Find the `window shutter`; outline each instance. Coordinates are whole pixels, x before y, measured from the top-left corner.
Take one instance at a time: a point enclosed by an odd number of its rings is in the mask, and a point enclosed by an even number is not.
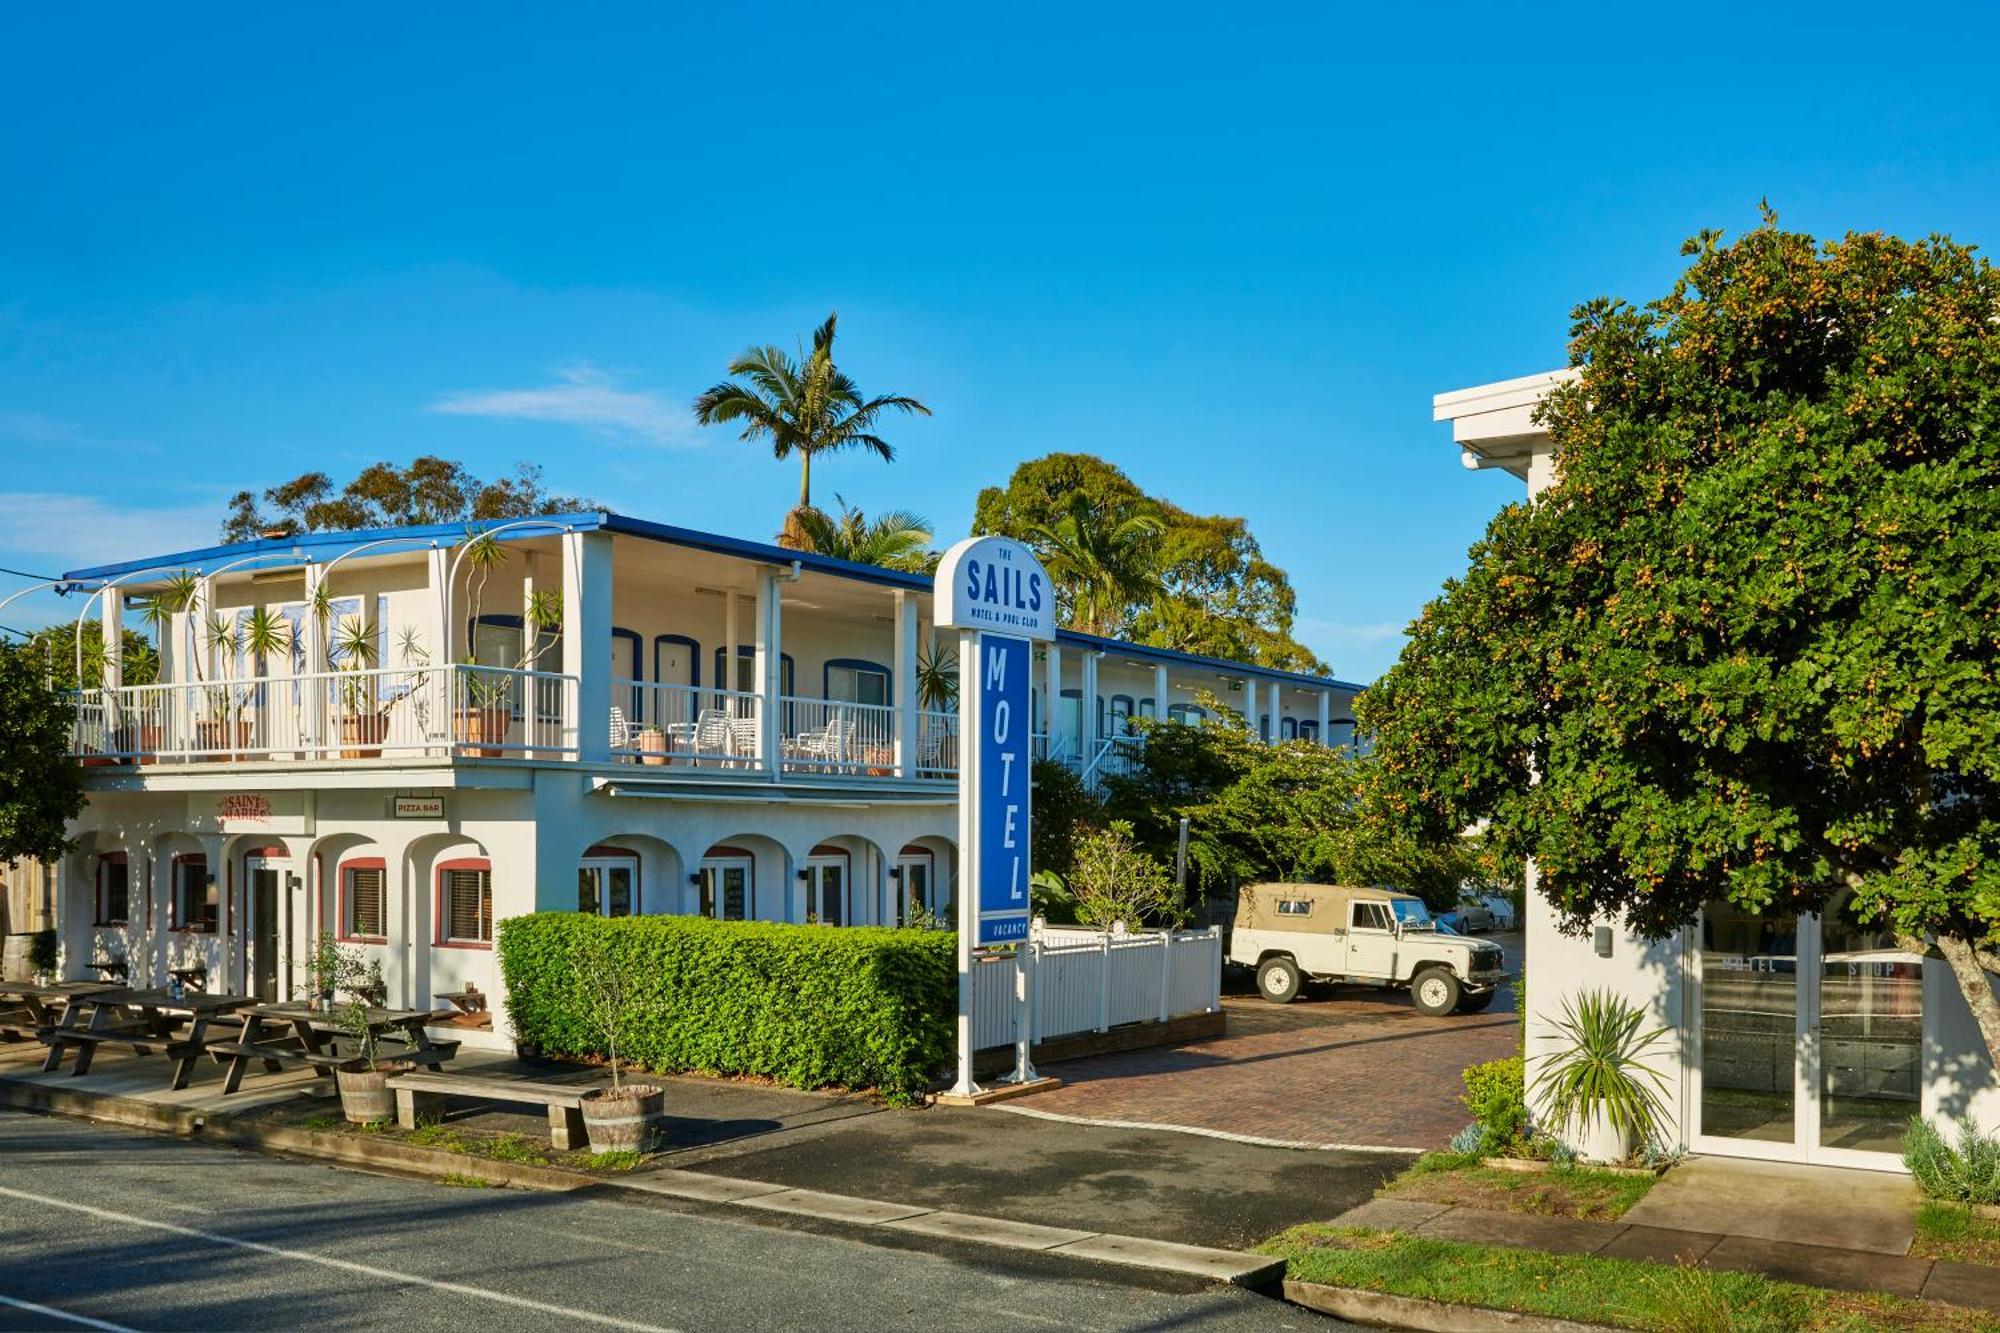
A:
[[[491,913],[490,870],[449,870],[445,872],[445,894],[447,902],[447,939],[465,941],[488,941],[491,937]]]
[[[386,937],[386,870],[378,867],[356,867],[348,870],[349,934],[360,937]]]

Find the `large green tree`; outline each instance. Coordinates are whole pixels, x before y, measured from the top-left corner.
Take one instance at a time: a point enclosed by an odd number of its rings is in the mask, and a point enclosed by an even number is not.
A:
[[[1536,861],[1540,889],[1571,931],[1608,912],[1655,938],[1692,922],[1708,899],[1770,913],[1818,912],[1839,900],[1887,933],[1937,946],[2000,1061],[2000,1012],[1989,982],[2000,902],[2000,279],[1967,246],[1859,233],[1829,244],[1783,230],[1772,217],[1730,244],[1711,232],[1689,243],[1690,267],[1664,297],[1644,307],[1600,299],[1577,309],[1570,357],[1579,374],[1542,408],[1558,461],[1553,487],[1502,512],[1472,551],[1470,568],[1422,612],[1400,661],[1363,699],[1361,717],[1391,782],[1394,806],[1412,833],[1440,839],[1484,818],[1498,853]]]
[[[810,507],[811,464],[816,456],[858,448],[873,453],[885,461],[894,460],[894,447],[876,431],[882,416],[892,411],[930,416],[930,409],[913,397],[897,394],[866,396],[833,359],[838,314],[831,314],[812,334],[811,347],[795,357],[774,345],[749,348],[728,365],[728,373],[742,379],[721,382],[700,395],[693,404],[697,419],[702,425],[737,424],[743,441],[768,443],[779,461],[798,454],[801,466],[799,508]]]
[[[221,530],[224,542],[245,542],[270,533],[293,535],[307,531],[344,530],[531,516],[598,508],[594,502],[547,491],[538,465],[518,463],[512,474],[482,482],[457,461],[425,454],[400,467],[387,461],[372,464],[338,489],[325,471],[309,472],[258,493],[246,489],[233,495]]]
[[[65,826],[83,810],[85,802],[79,766],[70,751],[75,714],[73,705],[48,685],[44,658],[22,645],[0,643],[0,737],[0,864],[28,857],[49,861],[70,848]]]
[[[105,656],[100,621],[90,616],[81,625],[81,654],[78,650],[79,627],[75,619],[67,619],[33,632],[23,641],[22,650],[41,668],[48,683],[58,690],[91,689],[102,687]],[[128,686],[156,683],[159,672],[159,654],[151,641],[130,628],[122,630],[121,679]],[[80,682],[78,674],[78,657],[83,668]]]
[[[1092,454],[1054,453],[1018,465],[1005,486],[986,487],[977,498],[973,531],[1011,536],[1030,544],[1047,563],[1057,559],[1056,534],[1081,501],[1101,530],[1112,531],[1133,517],[1151,517],[1159,527],[1146,541],[1148,577],[1127,582],[1118,606],[1096,617],[1137,642],[1284,669],[1324,672],[1326,665],[1291,635],[1297,600],[1284,571],[1268,561],[1241,517],[1198,515],[1142,490],[1118,467]],[[1067,623],[1082,628],[1076,606],[1081,583],[1061,577],[1051,564],[1058,581],[1058,606]]]

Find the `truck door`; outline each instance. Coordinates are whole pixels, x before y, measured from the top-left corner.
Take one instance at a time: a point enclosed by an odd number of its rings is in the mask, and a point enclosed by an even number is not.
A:
[[[1346,970],[1350,976],[1389,979],[1394,977],[1396,938],[1393,918],[1387,903],[1361,900],[1350,903],[1350,914]]]

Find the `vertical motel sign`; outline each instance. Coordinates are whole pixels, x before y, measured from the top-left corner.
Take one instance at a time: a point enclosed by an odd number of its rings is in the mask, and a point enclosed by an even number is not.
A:
[[[958,631],[959,695],[959,884],[957,892],[959,988],[957,1093],[972,1093],[971,979],[974,947],[1026,943],[1029,935],[1031,708],[1033,644],[1055,638],[1054,588],[1033,551],[1013,539],[988,535],[959,542],[944,554],[935,581],[935,625]],[[1025,975],[1016,1000],[1027,1003]],[[1016,1072],[1028,1069],[1023,1049]]]

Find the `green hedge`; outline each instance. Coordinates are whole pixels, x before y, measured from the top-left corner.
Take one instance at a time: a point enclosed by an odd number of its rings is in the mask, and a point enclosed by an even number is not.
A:
[[[724,1075],[757,1075],[798,1087],[875,1087],[898,1097],[920,1091],[953,1056],[956,997],[954,936],[943,932],[716,921],[675,915],[608,918],[550,911],[507,919],[499,927],[498,947],[510,1014],[518,1039],[552,1055],[604,1054],[602,1035],[591,1026],[581,997],[578,962],[593,935],[603,939],[607,955],[625,978],[636,1015],[620,1039],[620,1059],[660,1072],[691,1070]]]

